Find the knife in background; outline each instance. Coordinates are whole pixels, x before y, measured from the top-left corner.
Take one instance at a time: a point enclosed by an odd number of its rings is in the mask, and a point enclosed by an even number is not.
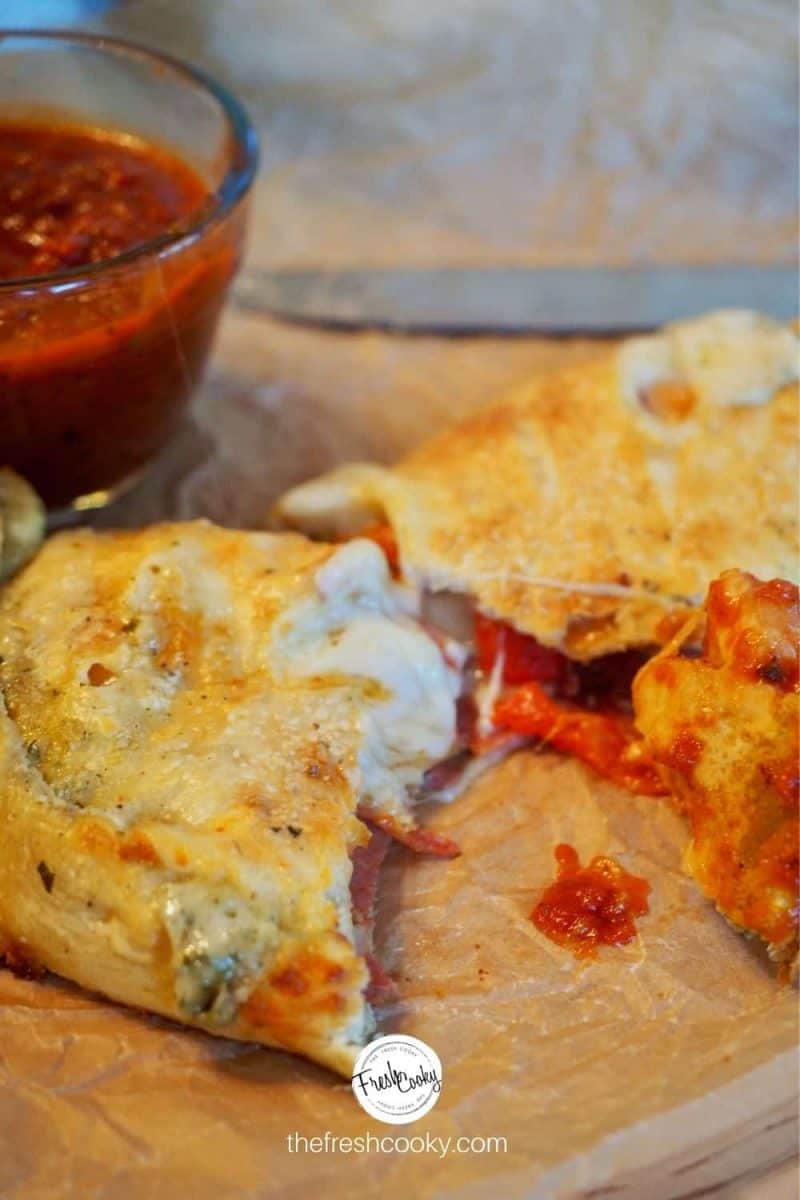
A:
[[[671,320],[721,308],[752,308],[785,320],[798,315],[798,272],[796,267],[716,266],[656,266],[625,269],[587,268],[438,268],[269,271],[245,271],[235,284],[233,296],[236,306],[290,321],[344,329],[374,327],[411,333],[510,335],[530,334],[599,336],[651,329]]]

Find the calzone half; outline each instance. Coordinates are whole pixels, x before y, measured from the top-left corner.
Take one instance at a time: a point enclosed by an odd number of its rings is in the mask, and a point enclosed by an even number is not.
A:
[[[118,533],[64,532],[54,537],[0,595],[0,952],[12,966],[49,969],[109,997],[221,1034],[297,1051],[346,1074],[371,1029],[368,989],[382,978],[369,953],[370,907],[384,830],[423,849],[448,855],[457,848],[415,827],[407,798],[429,764],[449,752],[454,738],[458,664],[417,622],[415,593],[391,580],[384,556],[372,542],[359,539],[339,548],[311,543],[302,536],[238,532],[195,521]]]
[[[341,537],[364,532],[383,545],[399,576],[427,590],[426,619],[457,634],[475,651],[462,702],[463,753],[452,765],[469,773],[471,756],[483,756],[530,738],[579,755],[592,767],[637,791],[658,792],[664,785],[645,759],[630,719],[630,681],[640,665],[702,601],[712,579],[733,566],[766,578],[794,578],[797,568],[797,412],[798,338],[792,329],[753,312],[725,311],[668,326],[655,335],[633,339],[594,363],[540,377],[424,444],[393,468],[355,463],[289,491],[277,505],[278,521],[317,536]]]

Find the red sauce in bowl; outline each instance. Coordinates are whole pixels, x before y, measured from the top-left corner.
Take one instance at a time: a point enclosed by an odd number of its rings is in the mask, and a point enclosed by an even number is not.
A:
[[[185,162],[163,150],[126,138],[91,130],[10,123],[0,125],[0,277],[5,280],[47,274],[104,261],[185,223],[206,201],[209,192],[197,174]]]
[[[0,124],[0,278],[6,285],[0,289],[0,462],[13,466],[35,486],[50,507],[61,507],[86,494],[108,489],[139,471],[167,439],[203,367],[226,290],[237,261],[242,222],[230,217],[164,253],[146,251],[127,262],[113,259],[161,236],[189,231],[212,200],[208,187],[190,165],[166,150],[112,130],[17,122]],[[35,279],[67,271],[56,282]]]

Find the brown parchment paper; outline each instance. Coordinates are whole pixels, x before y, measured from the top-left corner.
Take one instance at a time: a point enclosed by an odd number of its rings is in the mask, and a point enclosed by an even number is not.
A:
[[[513,758],[434,822],[459,840],[464,856],[450,863],[416,860],[402,851],[391,856],[382,891],[379,945],[399,984],[400,1000],[383,1014],[382,1028],[410,1031],[434,1045],[443,1061],[444,1091],[435,1110],[411,1128],[382,1127],[359,1110],[346,1083],[283,1054],[226,1043],[114,1008],[59,983],[31,984],[0,975],[0,1044],[2,1056],[0,1196],[105,1196],[137,1200],[185,1196],[198,1200],[270,1196],[516,1196],[570,1194],[582,1181],[597,1188],[628,1159],[625,1147],[601,1142],[636,1123],[646,1138],[649,1118],[669,1112],[675,1128],[692,1120],[700,1143],[719,1114],[723,1085],[737,1082],[754,1115],[782,1096],[793,1069],[777,1057],[794,1043],[796,1024],[794,997],[778,988],[761,958],[714,915],[679,871],[682,825],[666,805],[593,782],[574,763],[528,753]],[[526,916],[542,886],[553,874],[552,847],[559,840],[570,840],[584,856],[607,851],[650,880],[654,894],[637,943],[582,965],[540,936]],[[503,1135],[509,1147],[503,1154],[366,1155],[289,1153],[287,1134],[324,1134]],[[704,1102],[689,1119],[675,1107],[700,1097]],[[748,1073],[772,1065],[774,1075],[747,1085]]]
[[[449,863],[393,851],[383,877],[377,938],[384,959],[399,984],[398,1001],[381,1014],[381,1029],[410,1031],[434,1045],[445,1066],[443,1097],[428,1118],[404,1130],[381,1125],[360,1110],[345,1082],[287,1055],[226,1043],[114,1007],[57,981],[24,982],[0,971],[0,1196],[5,1200],[106,1197],[116,1200],[222,1200],[312,1196],[427,1197],[678,1196],[764,1166],[790,1154],[794,1141],[796,996],[778,985],[761,952],[730,931],[679,869],[684,829],[666,801],[628,796],[556,756],[522,752],[485,777],[451,807],[432,807],[427,819],[459,840],[464,855]],[[203,513],[231,524],[258,525],[271,498],[288,484],[350,454],[392,458],[412,442],[544,365],[598,353],[589,343],[480,342],[321,333],[230,314],[225,322],[213,372],[199,396],[193,417],[142,486],[101,519],[105,525]],[[542,937],[527,918],[536,897],[554,873],[553,846],[564,839],[582,854],[610,853],[652,884],[651,911],[636,943],[583,965]],[[287,1136],[394,1134],[507,1138],[507,1152],[491,1154],[290,1153]]]

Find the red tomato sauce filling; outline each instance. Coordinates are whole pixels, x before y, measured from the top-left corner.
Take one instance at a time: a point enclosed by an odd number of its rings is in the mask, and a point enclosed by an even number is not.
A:
[[[664,795],[667,791],[654,765],[644,757],[643,744],[633,724],[630,696],[633,678],[648,656],[636,650],[611,654],[588,663],[580,663],[497,620],[476,611],[474,629],[476,664],[485,680],[490,677],[501,655],[503,689],[492,711],[493,732],[487,736],[478,730],[476,701],[469,692],[460,699],[458,713],[458,741],[479,755],[522,735],[578,758],[600,775],[637,794]],[[394,530],[387,523],[376,523],[358,534],[375,542],[383,549],[393,575],[397,578],[402,568]],[[440,776],[450,778],[465,765],[459,753],[426,775],[426,784],[431,788]]]
[[[629,715],[617,712],[594,712],[556,701],[535,680],[514,689],[499,700],[494,709],[494,722],[498,728],[537,739],[556,750],[576,756],[598,774],[637,794],[661,795],[667,792],[656,769],[644,755],[641,740]]]
[[[795,584],[778,578],[763,582],[747,572],[727,573],[710,585],[707,601],[707,627],[705,653],[712,667],[728,662],[743,678],[771,683],[786,692],[797,691],[800,673],[800,655],[798,651],[798,633],[800,629],[800,594]]]
[[[486,678],[491,674],[499,655],[503,656],[503,682],[507,686],[493,707],[492,719],[495,730],[537,739],[556,750],[574,755],[597,773],[635,793],[656,795],[667,792],[654,766],[643,757],[641,740],[635,729],[630,708],[630,683],[646,657],[638,652],[612,654],[587,664],[574,662],[557,650],[542,646],[534,637],[518,633],[506,624],[477,613],[475,622],[478,665]]]
[[[531,919],[536,927],[552,941],[571,950],[578,957],[594,957],[599,945],[619,946],[630,943],[636,936],[635,919],[649,912],[648,899],[651,889],[647,881],[628,872],[613,859],[605,856],[595,856],[586,867],[581,867],[578,854],[572,846],[560,843],[555,850],[558,871],[557,878],[546,890],[531,912]]]

